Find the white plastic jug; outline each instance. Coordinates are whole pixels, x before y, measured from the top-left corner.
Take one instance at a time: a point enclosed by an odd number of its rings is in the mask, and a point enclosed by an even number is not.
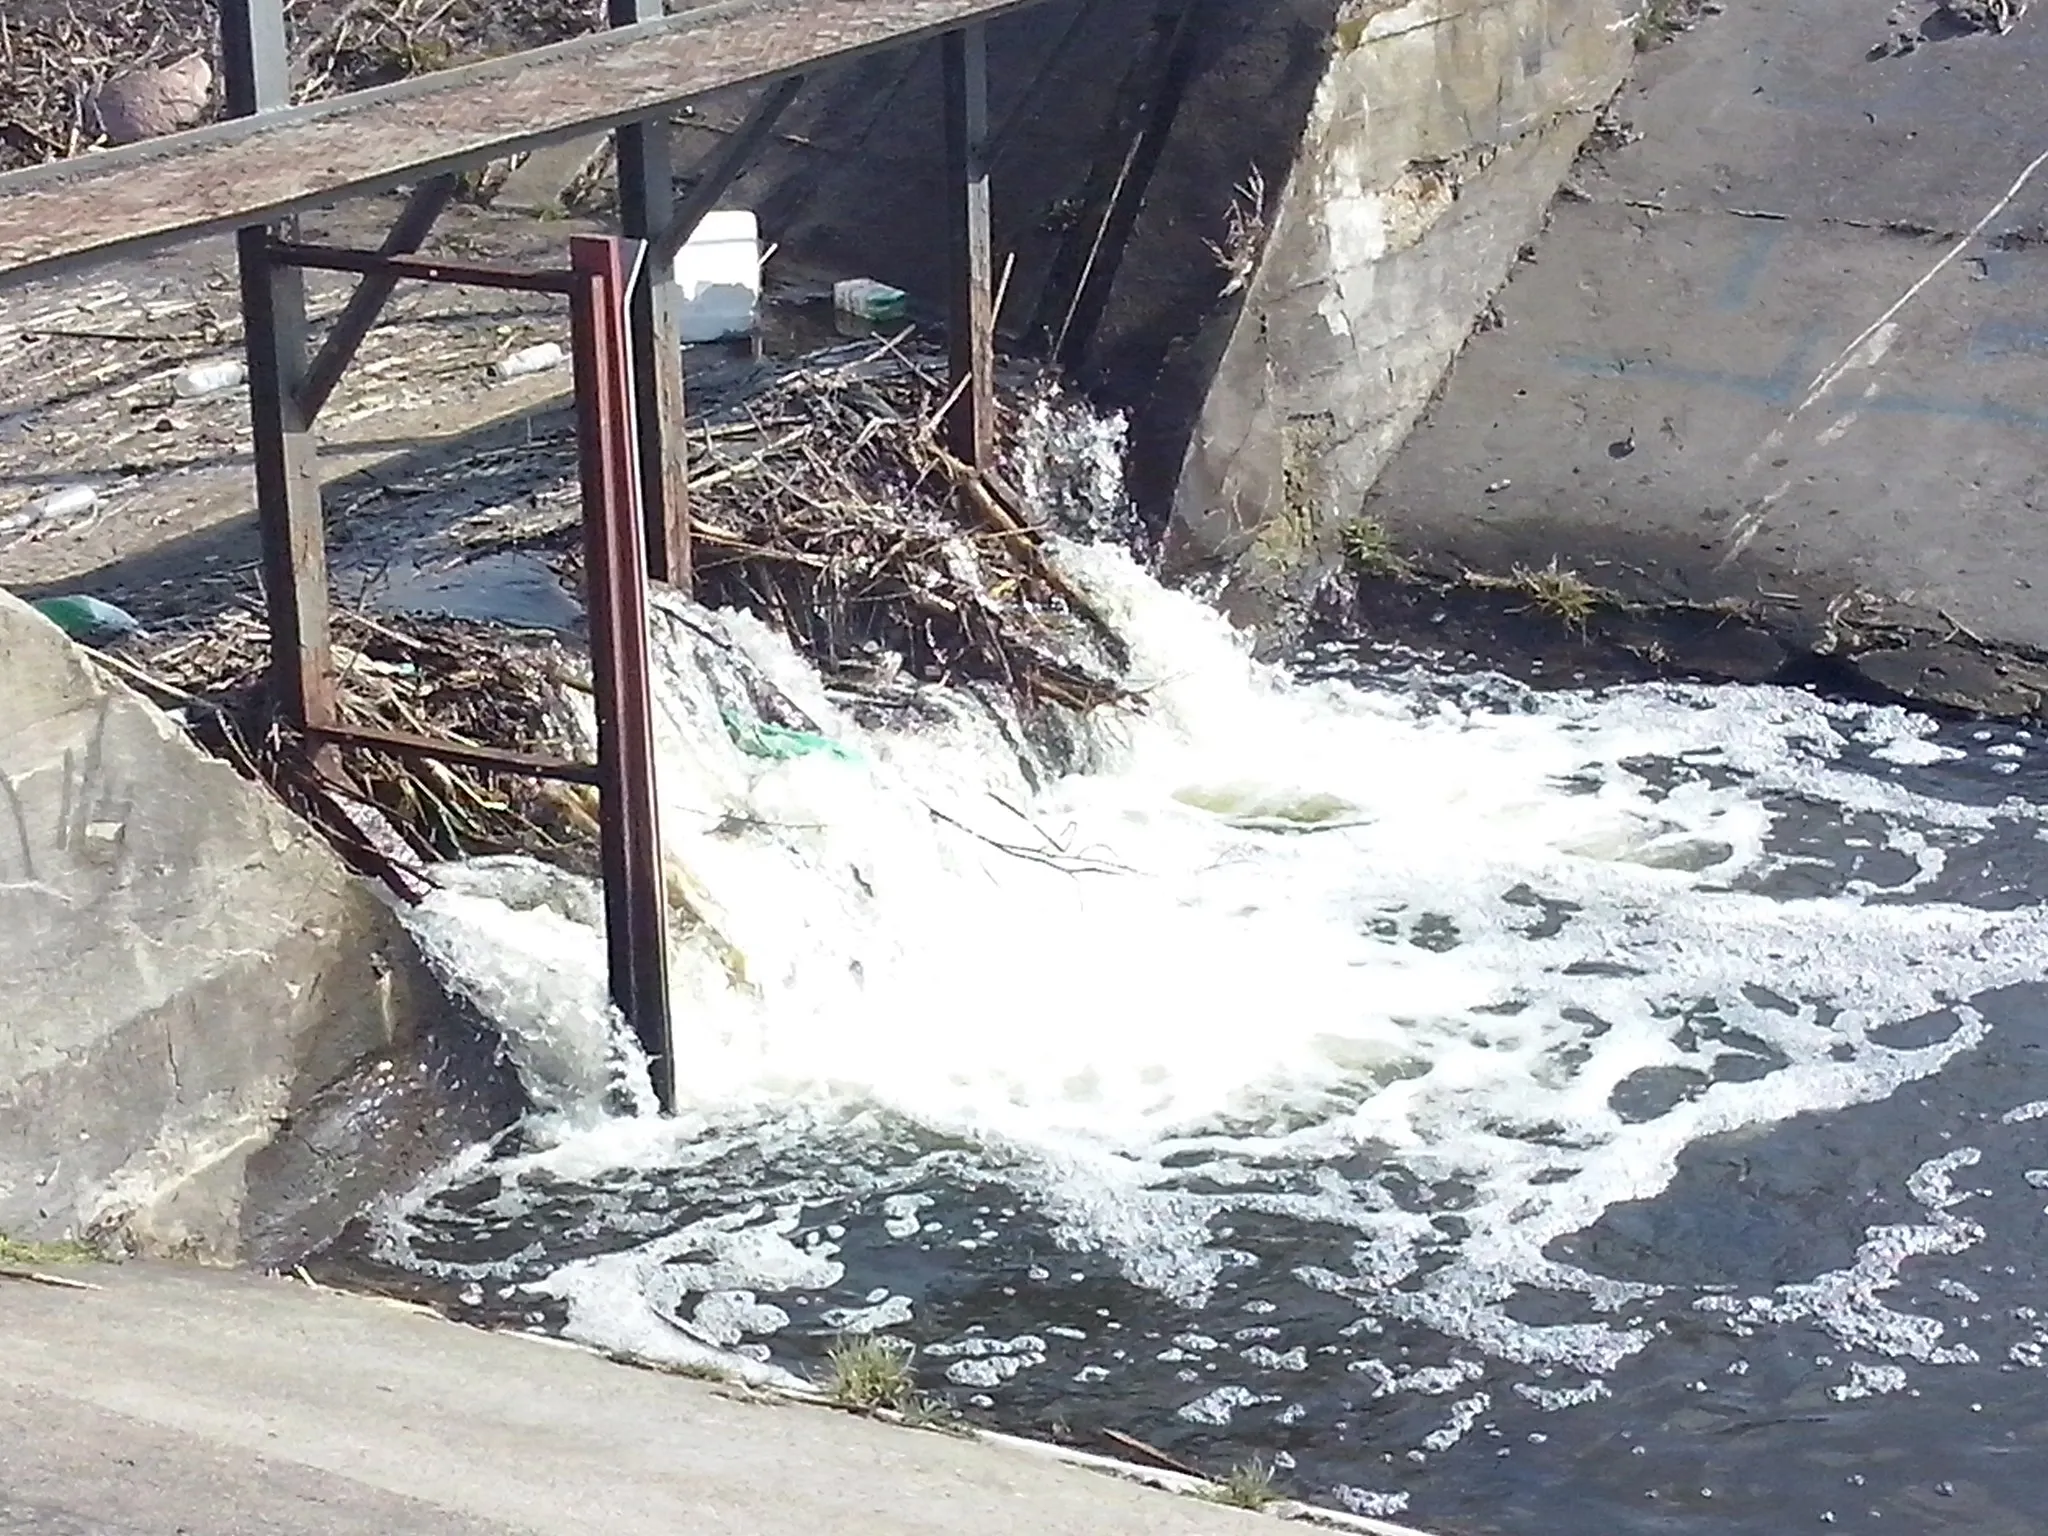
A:
[[[761,257],[756,214],[746,210],[718,210],[706,215],[676,257],[674,273],[679,292],[679,329],[685,343],[722,341],[753,334],[761,291]]]

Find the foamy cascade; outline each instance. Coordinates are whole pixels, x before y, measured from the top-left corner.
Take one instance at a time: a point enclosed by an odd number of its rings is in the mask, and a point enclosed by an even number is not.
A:
[[[1855,730],[1882,743],[1916,739],[1902,715],[1836,709],[1788,692],[1654,688],[1470,707],[1287,676],[1253,662],[1222,620],[1106,549],[1069,547],[1062,557],[1128,636],[1142,707],[1097,722],[1108,766],[1037,790],[982,708],[956,701],[951,722],[889,733],[861,730],[782,642],[753,620],[661,603],[655,619],[664,836],[679,916],[672,956],[683,1120],[671,1128],[589,1116],[618,1073],[593,905],[518,859],[466,867],[415,919],[423,937],[507,1032],[544,1108],[584,1108],[580,1131],[548,1156],[588,1168],[727,1125],[882,1111],[1001,1152],[1080,1241],[1109,1243],[1149,1280],[1198,1297],[1222,1262],[1203,1232],[1221,1197],[1181,1193],[1191,1174],[1257,1184],[1259,1164],[1335,1159],[1368,1144],[1477,1189],[1464,1260],[1398,1303],[1485,1345],[1594,1363],[1630,1340],[1509,1327],[1486,1310],[1516,1279],[1580,1285],[1540,1257],[1544,1243],[1662,1185],[1682,1148],[1703,1135],[1884,1095],[1970,1043],[1974,1025],[1914,1051],[1875,1043],[1871,1030],[2043,969],[2041,914],[1872,902],[1875,887],[1789,901],[1753,889],[1776,867],[1766,793],[1797,793],[1918,823],[1915,847],[1986,824],[1992,813],[1920,799],[1835,766]],[[1367,1238],[1363,1272],[1319,1283],[1383,1291],[1412,1264],[1414,1218],[1328,1193],[1272,1197],[1304,1213],[1317,1199]],[[767,758],[740,746],[763,694],[780,695],[844,751]],[[1624,1084],[1659,1069],[1697,1073],[1704,1088],[1647,1120],[1613,1107]]]
[[[1474,1354],[1528,1375],[1513,1394],[1548,1409],[1599,1400],[1605,1373],[1648,1341],[1626,1310],[1651,1292],[1546,1256],[1617,1203],[1656,1195],[1700,1138],[1882,1098],[1981,1041],[1987,1026],[1962,1000],[2048,971],[2040,909],[1990,911],[1926,899],[1952,850],[2039,812],[1927,798],[1869,770],[1953,756],[1903,711],[1834,706],[1786,691],[1656,687],[1540,696],[1485,678],[1402,687],[1304,679],[1258,663],[1215,612],[1154,582],[1117,548],[1066,542],[1056,555],[1127,639],[1135,707],[1097,712],[1081,772],[1055,773],[1020,749],[1017,723],[979,697],[906,687],[886,709],[852,704],[755,619],[658,599],[652,624],[681,1115],[653,1118],[636,1055],[605,1004],[600,906],[589,886],[519,858],[459,865],[410,918],[430,956],[500,1028],[540,1110],[517,1153],[453,1166],[379,1218],[383,1256],[424,1273],[555,1301],[573,1337],[677,1360],[736,1350],[765,1370],[797,1298],[844,1290],[843,1227],[811,1210],[879,1209],[878,1241],[955,1243],[963,1265],[1003,1224],[936,1239],[924,1213],[967,1188],[1007,1187],[1070,1248],[1109,1253],[1131,1281],[1195,1308],[1254,1257],[1233,1234],[1244,1220],[1346,1234],[1349,1258],[1286,1259],[1289,1281],[1355,1305],[1361,1328],[1426,1328],[1455,1352],[1441,1363],[1394,1363],[1334,1341],[1377,1395],[1458,1396],[1417,1454],[1453,1446],[1487,1409]],[[1955,1357],[1936,1320],[1891,1312],[1880,1296],[1902,1253],[1957,1252],[1974,1229],[1937,1212],[1931,1226],[1875,1231],[1856,1264],[1729,1308],[1741,1325],[1812,1318],[1850,1347],[1934,1365]],[[611,1234],[598,1257],[463,1256],[457,1236],[511,1226],[568,1190],[578,1235]],[[1086,464],[1067,520],[1080,529],[1113,524],[1118,424],[1090,422],[1055,399],[1039,410]],[[961,1339],[929,1350],[956,1385],[992,1389],[1047,1360],[1043,1337]],[[819,1319],[852,1331],[907,1324],[913,1304],[884,1287]],[[1180,1411],[1205,1426],[1279,1397],[1208,1378]],[[1570,1299],[1575,1321],[1526,1323],[1505,1304],[1525,1288]],[[1802,817],[1863,852],[1841,869],[1802,851]],[[1223,1356],[1193,1333],[1173,1347],[1189,1383]],[[1307,1356],[1257,1343],[1241,1359],[1282,1378]],[[713,1214],[671,1215],[672,1188],[717,1189]],[[1456,1190],[1453,1223],[1402,1189]],[[1916,1045],[1887,1044],[1885,1026],[1929,1016]],[[1351,1502],[1401,1497],[1345,1486]]]

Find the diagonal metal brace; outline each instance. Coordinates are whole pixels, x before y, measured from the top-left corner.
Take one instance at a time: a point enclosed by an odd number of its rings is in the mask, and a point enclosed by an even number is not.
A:
[[[670,228],[650,249],[648,261],[663,271],[672,265],[681,249],[760,148],[801,89],[806,77],[797,73],[774,83],[744,120],[709,158],[690,193],[677,202]]]
[[[364,275],[309,365],[297,396],[298,411],[309,422],[318,415],[401,279],[394,271]],[[381,256],[404,256],[417,252],[452,198],[460,179],[451,173],[422,182],[413,191],[406,206],[378,249]]]

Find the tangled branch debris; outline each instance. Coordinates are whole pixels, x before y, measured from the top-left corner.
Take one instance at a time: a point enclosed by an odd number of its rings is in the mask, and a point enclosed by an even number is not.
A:
[[[178,706],[200,744],[269,785],[360,866],[404,889],[421,884],[416,865],[443,859],[517,850],[553,855],[579,867],[588,864],[596,824],[579,789],[512,775],[358,749],[348,750],[341,775],[277,723],[268,668],[268,632],[260,615],[234,607],[194,627],[128,648],[112,665],[165,703]],[[587,687],[584,663],[554,641],[452,620],[415,618],[391,622],[347,611],[336,615],[334,653],[343,723],[557,756],[567,735],[560,714],[563,689]]]
[[[0,8],[0,172],[75,155],[99,141],[90,101],[98,88],[117,74],[194,55],[217,60],[218,0],[8,0]],[[313,100],[393,82],[463,62],[557,42],[595,29],[602,9],[594,0],[523,0],[512,6],[486,0],[286,0],[295,101]]]
[[[939,445],[940,365],[897,342],[839,347],[792,365],[773,365],[766,388],[755,378],[691,429],[693,518],[698,600],[711,607],[745,608],[778,627],[844,691],[885,702],[908,682],[976,684],[1007,696],[1025,716],[1131,701],[1118,680],[1125,658],[1113,630],[1049,558],[1040,529],[1027,522],[1011,494],[950,455]],[[237,606],[128,645],[108,663],[184,713],[200,742],[274,788],[361,867],[405,890],[420,884],[420,863],[518,849],[589,869],[595,825],[586,791],[492,771],[353,748],[321,759],[275,724],[265,621],[248,606]],[[343,723],[555,756],[574,735],[561,716],[565,689],[587,688],[587,661],[555,638],[441,618],[383,619],[347,610],[336,614],[334,653]],[[550,438],[526,451],[536,462],[530,506],[503,525],[448,530],[471,552],[515,544],[557,551],[572,586],[581,580],[572,442]]]
[[[1079,711],[1123,697],[1115,676],[1125,659],[1112,629],[1054,565],[1016,498],[944,451],[936,425],[947,401],[939,359],[898,344],[858,344],[827,350],[779,372],[766,387],[710,412],[691,436],[691,506],[697,597],[709,606],[747,609],[780,628],[798,648],[827,670],[862,671],[888,655],[921,682],[996,684],[1025,705],[1054,704]]]

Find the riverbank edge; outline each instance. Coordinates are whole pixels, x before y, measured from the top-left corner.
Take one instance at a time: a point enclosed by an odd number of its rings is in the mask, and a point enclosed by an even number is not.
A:
[[[1941,718],[2025,725],[2048,721],[2048,652],[1978,633],[1958,622],[1850,588],[1823,602],[1792,593],[1712,600],[1633,596],[1585,575],[1563,555],[1543,565],[1479,570],[1434,555],[1399,552],[1375,523],[1359,522],[1345,529],[1342,565],[1324,576],[1296,622],[1269,624],[1260,634],[1261,651],[1276,656],[1327,640],[1392,644],[1452,656],[1537,686],[1669,681],[1788,686],[1844,701],[1907,706]]]
[[[66,1337],[101,1336],[102,1343],[115,1344],[143,1318],[157,1340],[176,1339],[168,1347],[173,1357],[193,1357],[183,1365],[167,1359],[141,1361],[130,1391],[124,1390],[121,1400],[147,1404],[152,1376],[161,1377],[167,1365],[179,1376],[194,1368],[193,1362],[223,1345],[179,1327],[167,1335],[155,1331],[181,1317],[225,1320],[229,1334],[260,1323],[269,1342],[244,1355],[239,1362],[251,1387],[277,1374],[275,1355],[288,1356],[290,1377],[318,1364],[314,1357],[321,1348],[364,1349],[374,1315],[368,1308],[383,1308],[390,1323],[374,1327],[375,1342],[367,1345],[373,1351],[396,1350],[391,1368],[403,1377],[402,1359],[417,1365],[421,1354],[460,1356],[460,1369],[474,1384],[480,1371],[502,1376],[516,1351],[501,1356],[478,1353],[488,1346],[457,1343],[462,1334],[479,1339],[504,1337],[601,1364],[638,1367],[642,1372],[678,1378],[677,1389],[707,1392],[716,1397],[753,1406],[831,1409],[846,1418],[866,1418],[908,1434],[921,1429],[926,1436],[980,1445],[994,1452],[1046,1464],[1087,1471],[1215,1509],[1237,1507],[1244,1513],[1265,1515],[1316,1528],[1360,1533],[1364,1536],[1430,1536],[1426,1531],[1382,1519],[1324,1508],[1293,1499],[1275,1498],[1254,1510],[1220,1496],[1225,1484],[1037,1440],[981,1429],[940,1414],[917,1418],[887,1411],[854,1410],[832,1402],[823,1390],[809,1390],[768,1379],[756,1363],[732,1356],[730,1369],[699,1363],[682,1365],[620,1352],[596,1349],[572,1340],[507,1328],[483,1327],[452,1317],[437,1307],[367,1287],[336,1285],[310,1275],[302,1268],[289,1271],[227,1271],[164,1261],[96,1261],[83,1251],[22,1244],[12,1252],[16,1261],[0,1265],[0,1290],[15,1286],[22,1305],[0,1312],[0,1340],[14,1327],[34,1327],[28,1336],[44,1347],[56,1347]],[[306,1403],[288,1391],[289,1381],[281,1379],[275,1384],[283,1393],[280,1418],[273,1426],[272,1441]],[[678,1427],[689,1424],[699,1438],[722,1434],[715,1415],[675,1418]],[[106,1299],[113,1311],[101,1322],[69,1312],[68,1298],[89,1309],[97,1297]],[[35,1379],[34,1360],[1,1355],[0,1376],[6,1376],[9,1364],[31,1382]],[[105,1401],[90,1380],[72,1384],[72,1395],[85,1402]],[[1012,1494],[1024,1491],[1000,1472],[1000,1460],[990,1460],[990,1483],[1004,1485]],[[403,1330],[410,1325],[424,1328],[428,1322],[446,1327],[447,1333],[420,1332],[409,1344]],[[400,1390],[374,1365],[367,1368],[378,1380],[380,1393]],[[203,1425],[216,1417],[205,1403],[188,1405]],[[538,1365],[533,1372],[513,1371],[521,1382],[550,1373]],[[930,1469],[931,1456],[905,1461],[906,1465]],[[120,1357],[122,1350],[94,1350],[97,1358]],[[145,1407],[137,1421],[145,1425],[157,1422]],[[288,1445],[276,1448],[289,1464],[292,1458]],[[528,1414],[521,1416],[530,1427],[545,1427]],[[828,1433],[818,1443],[829,1448],[836,1438]],[[44,1326],[34,1328],[37,1311],[44,1313]],[[348,1434],[344,1423],[337,1431],[343,1444]],[[1210,1527],[1199,1517],[1193,1526],[1206,1530]],[[1109,1529],[1123,1529],[1112,1514]],[[748,1433],[750,1443],[764,1438],[757,1433]],[[365,1369],[360,1360],[353,1369],[360,1375]],[[393,1484],[373,1484],[391,1493]],[[415,1322],[406,1324],[402,1314],[410,1314]],[[639,1389],[620,1388],[629,1397]],[[210,1388],[218,1399],[220,1382]],[[27,1447],[32,1463],[35,1446]],[[687,1410],[686,1399],[675,1406]],[[985,1479],[970,1473],[977,1484]]]

